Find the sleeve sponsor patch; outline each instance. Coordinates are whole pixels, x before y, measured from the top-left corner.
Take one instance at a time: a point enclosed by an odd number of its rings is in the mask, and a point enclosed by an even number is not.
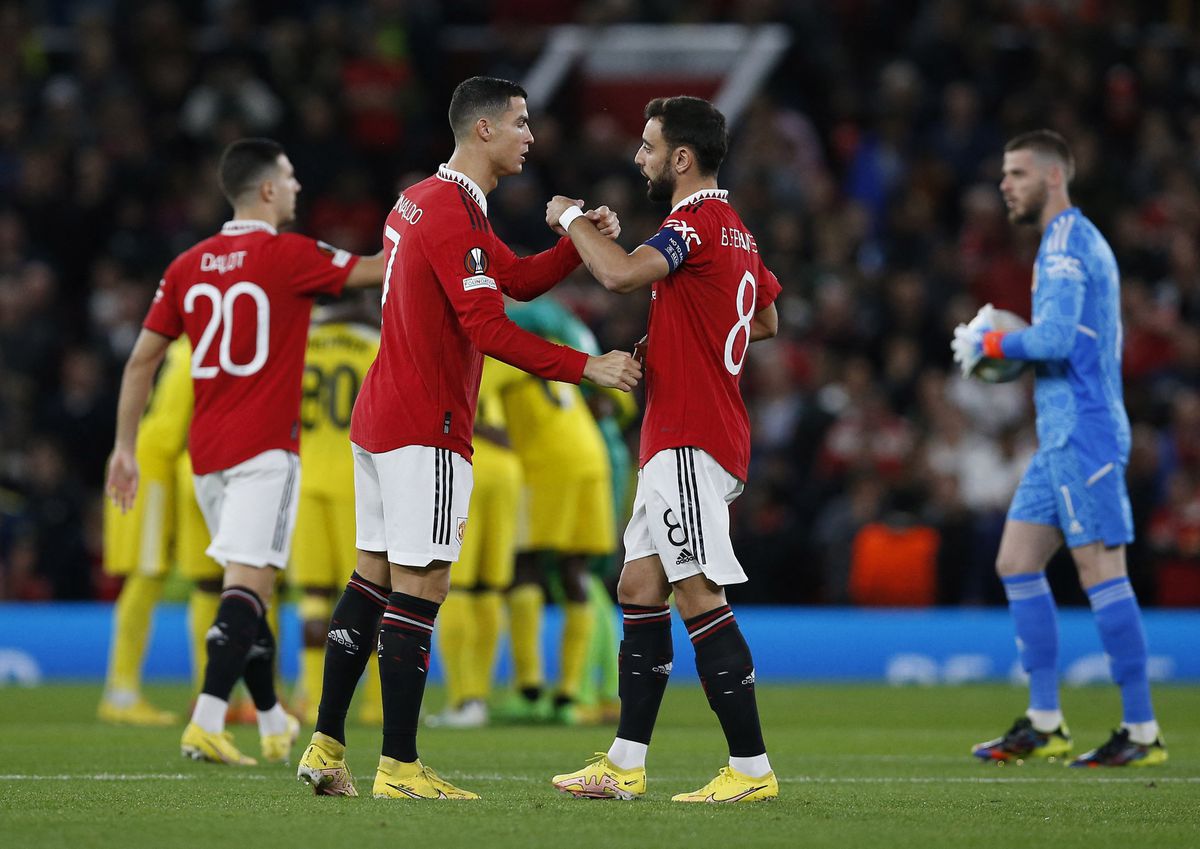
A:
[[[484,274],[477,274],[463,279],[463,285],[464,291],[470,291],[482,288],[489,288],[494,290],[498,290],[498,286],[493,278]]]
[[[1061,254],[1053,254],[1046,257],[1045,262],[1045,277],[1050,278],[1081,280],[1085,278],[1081,262],[1077,257]]]
[[[320,252],[325,255],[331,257],[331,262],[335,267],[342,268],[346,266],[352,257],[351,253],[345,250],[337,248],[323,241],[317,241],[317,247]]]

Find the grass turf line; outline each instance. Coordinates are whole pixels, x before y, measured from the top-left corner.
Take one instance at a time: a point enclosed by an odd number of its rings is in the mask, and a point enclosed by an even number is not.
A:
[[[149,730],[107,727],[93,720],[99,688],[93,685],[56,685],[30,689],[0,688],[0,837],[4,846],[25,847],[285,847],[461,846],[468,847],[690,847],[929,847],[1054,845],[1056,849],[1145,846],[1195,847],[1200,829],[1200,688],[1158,687],[1154,697],[1172,759],[1165,767],[1145,770],[1072,770],[1046,763],[999,767],[977,764],[968,755],[971,744],[1002,732],[1025,703],[1022,690],[1006,686],[891,688],[880,686],[760,686],[759,697],[772,764],[781,780],[782,798],[776,803],[720,807],[672,805],[669,795],[703,785],[726,760],[723,739],[698,687],[671,687],[649,755],[649,797],[633,803],[579,801],[560,795],[547,783],[551,774],[575,768],[610,742],[613,728],[493,728],[469,731],[421,730],[422,759],[448,778],[485,796],[479,803],[379,802],[368,797],[380,740],[377,729],[351,726],[349,760],[364,798],[315,799],[294,778],[294,767],[225,768],[185,761],[177,754],[180,728]],[[1103,742],[1120,715],[1114,688],[1067,689],[1062,696],[1078,752]],[[155,703],[183,711],[190,697],[182,686],[148,688]],[[234,734],[242,749],[257,755],[256,729],[238,726]],[[441,693],[431,692],[426,703],[436,710]]]

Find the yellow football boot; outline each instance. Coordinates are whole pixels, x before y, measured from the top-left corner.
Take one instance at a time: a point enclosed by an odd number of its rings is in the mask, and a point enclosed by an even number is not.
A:
[[[286,714],[287,724],[285,731],[272,735],[265,735],[261,737],[261,750],[263,761],[267,763],[288,763],[292,748],[298,739],[301,728],[301,724],[298,718],[290,714]]]
[[[178,722],[178,715],[170,711],[159,709],[140,696],[127,705],[119,705],[106,698],[100,702],[97,712],[100,721],[110,724],[143,727],[168,727]]]
[[[478,794],[464,790],[439,777],[433,770],[423,765],[420,760],[410,763],[403,762],[381,755],[373,787],[374,798],[399,799],[463,800],[479,799]]]
[[[722,803],[763,801],[776,799],[779,794],[778,783],[774,773],[770,772],[760,778],[752,778],[728,766],[720,769],[716,777],[703,787],[693,792],[678,794],[672,797],[672,801],[696,803]]]
[[[213,763],[235,765],[254,765],[258,762],[253,758],[242,754],[234,745],[231,732],[215,733],[207,732],[195,723],[188,723],[181,738],[181,754],[186,757]]]
[[[576,798],[632,800],[645,794],[647,782],[645,768],[641,767],[625,770],[616,767],[607,757],[606,753],[597,753],[585,767],[575,772],[553,776],[551,782],[557,789]]]
[[[358,795],[353,782],[353,778],[345,762],[345,746],[333,738],[320,732],[314,732],[310,743],[300,759],[297,771],[297,779],[308,783],[313,789],[315,795],[346,796],[354,797]]]

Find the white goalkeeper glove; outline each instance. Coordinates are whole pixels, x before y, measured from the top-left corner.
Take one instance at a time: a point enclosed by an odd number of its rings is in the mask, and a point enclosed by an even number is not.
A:
[[[958,364],[964,378],[970,376],[983,357],[983,336],[994,328],[994,306],[989,303],[984,305],[970,323],[957,325],[951,345],[954,361]]]

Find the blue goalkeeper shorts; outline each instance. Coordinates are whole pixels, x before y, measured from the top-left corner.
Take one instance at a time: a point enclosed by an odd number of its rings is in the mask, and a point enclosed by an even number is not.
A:
[[[1008,514],[1008,519],[1060,527],[1068,548],[1076,548],[1099,540],[1109,547],[1130,543],[1134,538],[1132,513],[1125,480],[1125,464],[1120,462],[1101,462],[1090,459],[1070,445],[1036,452],[1015,493]]]

